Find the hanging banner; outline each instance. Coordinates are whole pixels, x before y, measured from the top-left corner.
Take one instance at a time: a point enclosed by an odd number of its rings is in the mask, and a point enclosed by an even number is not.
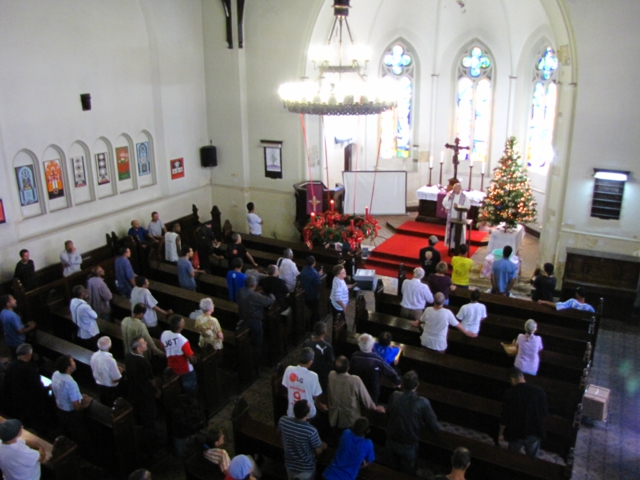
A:
[[[151,173],[151,166],[149,158],[149,146],[148,142],[144,142],[136,144],[137,155],[138,173],[139,176],[143,176],[147,175]]]
[[[46,161],[44,163],[46,183],[49,200],[64,197],[64,187],[61,168],[59,159]]]
[[[4,209],[3,201],[4,200],[0,199],[0,224],[6,223],[6,219]]]
[[[95,154],[95,158],[97,166],[98,185],[102,185],[110,183],[110,178],[109,171],[107,163],[107,153],[99,153]]]
[[[184,161],[183,157],[178,159],[170,160],[171,176],[172,180],[184,177],[185,176],[184,165]]]
[[[118,180],[121,181],[126,180],[131,178],[131,176],[129,150],[127,146],[123,147],[117,147],[115,151],[116,151],[116,158],[118,174]]]
[[[86,172],[84,159],[83,155],[78,157],[72,157],[71,160],[73,168],[75,188],[79,188],[87,186]]]
[[[306,190],[307,208],[306,207],[307,214],[315,213],[318,214],[323,212],[323,183],[313,183],[309,182],[306,186]]]
[[[21,206],[25,206],[38,203],[38,196],[33,168],[30,164],[25,166],[17,167],[15,169],[19,192]]]

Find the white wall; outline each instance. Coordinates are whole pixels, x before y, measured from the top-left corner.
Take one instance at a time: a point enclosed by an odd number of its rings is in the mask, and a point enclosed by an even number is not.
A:
[[[209,172],[199,166],[199,147],[207,142],[201,3],[166,0],[112,1],[74,0],[16,2],[1,0],[0,5],[0,117],[0,189],[8,222],[0,226],[0,255],[3,280],[11,274],[20,248],[29,248],[38,268],[54,262],[65,238],[73,239],[82,252],[104,244],[104,234],[113,230],[123,234],[134,215],[146,222],[151,210],[159,210],[166,220],[189,213],[192,202],[208,212],[210,205]],[[129,143],[131,147],[145,137],[145,131],[152,140],[152,152],[155,162],[152,176],[137,177],[134,151],[130,149],[132,179],[120,183],[112,176],[113,196],[101,194],[97,184],[94,154],[108,149],[113,162],[114,148]],[[60,199],[48,202],[43,184],[42,162],[58,155],[63,163],[80,152],[93,167],[88,170],[90,185],[74,192],[72,172],[68,172],[65,188],[67,195],[62,209]],[[14,169],[26,151],[31,151],[39,164],[42,215],[26,218],[19,202]],[[170,181],[168,160],[182,156],[186,163],[185,179]],[[82,112],[80,93],[91,93],[93,110]]]

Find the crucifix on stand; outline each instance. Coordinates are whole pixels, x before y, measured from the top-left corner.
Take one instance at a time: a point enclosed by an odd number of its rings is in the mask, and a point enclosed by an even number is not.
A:
[[[453,164],[454,170],[453,177],[449,179],[449,184],[446,190],[451,190],[455,184],[459,182],[457,178],[457,169],[459,162],[459,154],[461,150],[469,150],[471,153],[471,147],[467,146],[460,146],[460,138],[456,137],[453,145],[448,143],[444,146],[449,149],[452,149],[454,153],[453,158]]]

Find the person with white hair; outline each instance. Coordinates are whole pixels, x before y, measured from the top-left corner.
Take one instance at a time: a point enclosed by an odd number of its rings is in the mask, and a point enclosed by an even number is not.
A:
[[[223,341],[224,337],[218,320],[212,316],[214,309],[214,304],[211,298],[204,298],[200,301],[199,306],[203,313],[196,318],[195,327],[200,334],[199,343],[199,347],[202,348],[209,343],[215,350],[219,350],[223,348]]]
[[[97,343],[99,350],[93,354],[90,360],[90,364],[94,379],[96,382],[100,396],[100,401],[106,406],[111,407],[120,394],[119,387],[119,383],[122,377],[123,368],[118,366],[113,356],[109,351],[112,345],[111,340],[107,335],[99,338]]]
[[[358,344],[360,351],[353,353],[350,360],[349,371],[352,375],[356,375],[361,378],[373,402],[377,404],[380,391],[380,375],[384,375],[388,377],[398,389],[401,385],[401,380],[396,371],[389,365],[378,355],[373,352],[375,340],[370,334],[363,334],[358,337]]]
[[[517,351],[514,366],[524,373],[536,376],[539,366],[539,352],[543,349],[542,338],[534,334],[537,329],[537,323],[532,319],[525,321],[525,334],[519,334],[517,338],[514,342],[517,347]]]
[[[424,269],[420,268],[416,268],[413,272],[413,279],[403,281],[401,292],[402,292],[401,311],[400,316],[413,320],[418,320],[422,314],[427,305],[433,303],[433,295],[428,285],[422,282],[425,275]]]
[[[292,249],[288,248],[283,251],[283,256],[278,260],[276,265],[279,269],[279,278],[285,281],[289,292],[293,292],[295,288],[298,275],[300,273],[296,265],[293,261],[293,254]]]

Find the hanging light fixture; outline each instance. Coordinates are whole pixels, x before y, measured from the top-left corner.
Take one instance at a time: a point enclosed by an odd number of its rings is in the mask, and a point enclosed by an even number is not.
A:
[[[366,72],[369,60],[369,52],[367,48],[354,43],[347,19],[351,0],[334,0],[334,21],[326,45],[310,48],[309,55],[315,68],[320,73],[316,81],[307,80],[282,84],[279,89],[279,94],[285,106],[290,112],[315,115],[374,115],[390,109],[396,105],[397,87],[393,81],[383,80],[379,82],[367,81]],[[343,65],[343,27],[345,27],[351,43],[345,56],[347,59]],[[336,48],[331,43],[334,36],[337,40],[337,65],[329,63],[335,58]]]

